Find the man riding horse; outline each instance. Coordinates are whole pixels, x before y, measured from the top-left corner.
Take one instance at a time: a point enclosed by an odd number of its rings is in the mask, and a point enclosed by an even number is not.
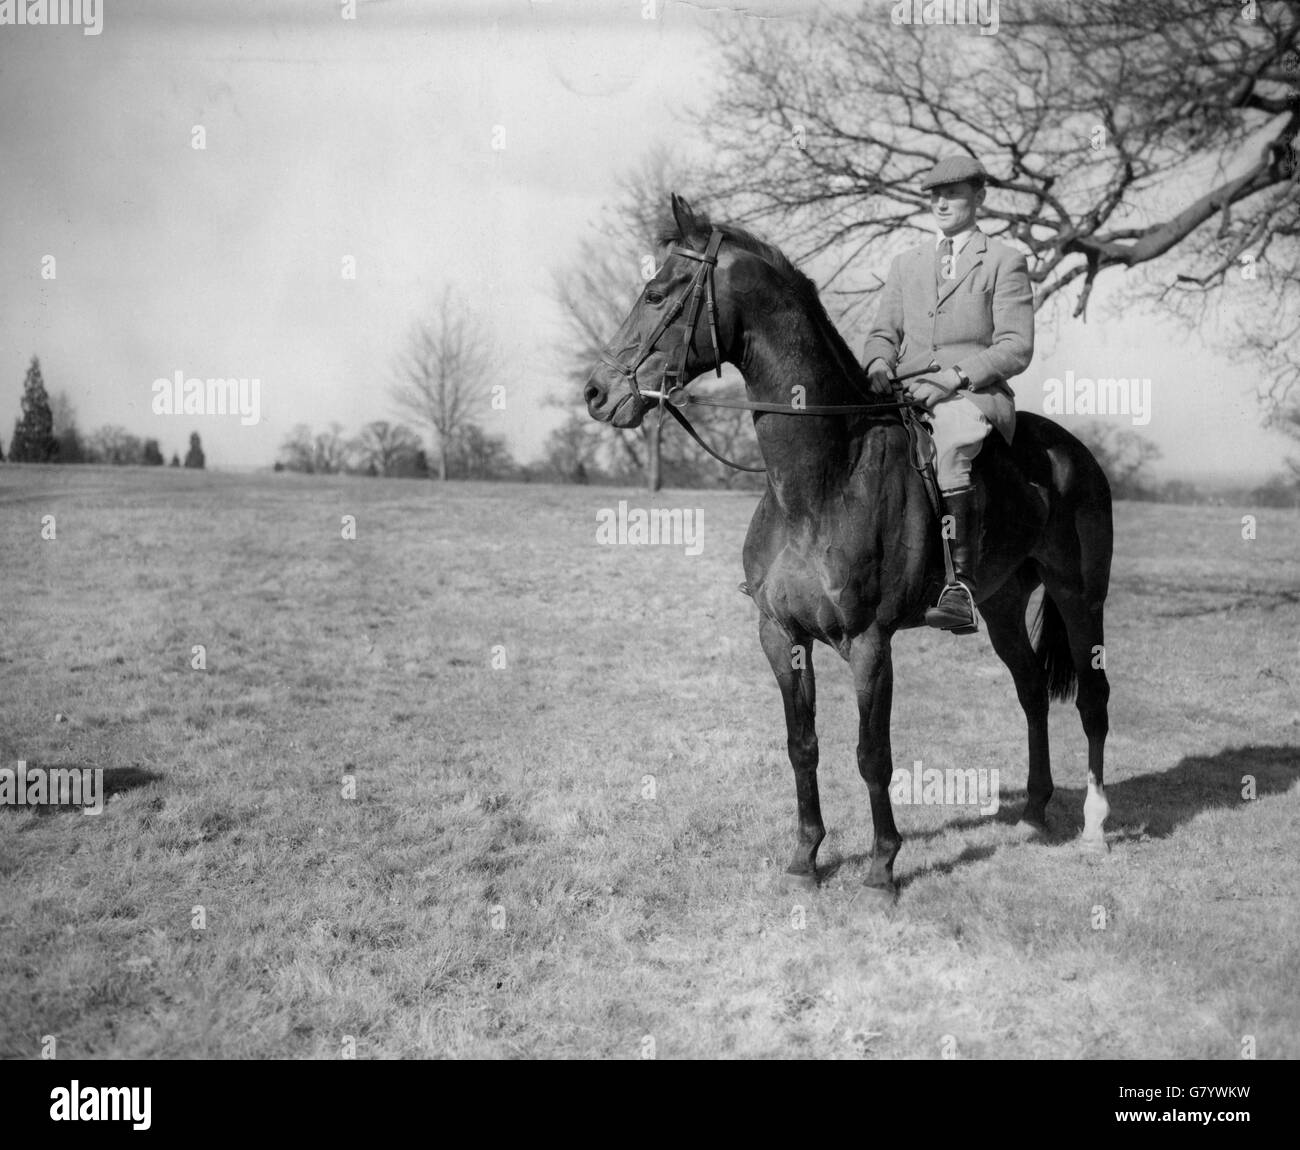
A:
[[[900,362],[909,358],[939,365],[938,374],[911,379],[904,387],[909,396],[926,404],[931,420],[937,478],[945,509],[945,541],[951,538],[951,559],[956,581],[945,587],[936,606],[926,611],[926,624],[961,634],[974,632],[981,522],[979,503],[971,479],[971,464],[992,427],[1010,443],[1015,429],[1014,397],[1007,381],[1030,365],[1034,347],[1033,296],[1025,257],[1012,247],[984,234],[975,223],[989,177],[979,160],[961,155],[940,160],[922,179],[938,229],[936,237],[897,257],[891,266],[863,359],[873,391],[888,395]]]
[[[814,644],[825,643],[849,663],[859,714],[857,763],[870,797],[874,835],[861,906],[891,906],[899,890],[892,870],[903,841],[892,812],[893,636],[915,624],[930,598],[936,563],[930,483],[916,471],[917,451],[894,398],[861,403],[867,377],[830,319],[811,282],[777,249],[735,225],[710,221],[675,195],[661,265],[595,363],[583,392],[591,417],[620,428],[636,428],[658,403],[673,411],[700,403],[751,410],[767,481],[746,535],[742,559],[747,586],[758,612],[759,639],[780,688],[798,805],[797,838],[784,878],[800,891],[818,886],[817,852],[825,836],[819,793]],[[979,497],[990,509],[979,601],[991,645],[1011,673],[1026,722],[1029,768],[1023,820],[1043,832],[1052,793],[1048,722],[1050,701],[1075,696],[1088,747],[1088,786],[1080,848],[1105,854],[1104,756],[1110,687],[1097,653],[1104,650],[1104,609],[1113,550],[1111,499],[1105,474],[1082,442],[1040,414],[1023,412],[1013,447],[982,460]],[[928,383],[910,389],[933,412],[940,437],[940,477],[958,523],[962,582],[953,590],[968,610],[976,555],[970,461],[992,425],[1010,439],[1013,407],[1005,381],[1026,368],[1032,353],[1032,307],[1025,259],[972,228],[986,173],[977,163],[946,161],[928,174],[938,223],[955,252],[927,244],[896,260],[866,356],[879,388],[926,374]],[[740,369],[746,399],[691,397],[690,382],[724,361]],[[1042,589],[1032,629],[1028,607]]]

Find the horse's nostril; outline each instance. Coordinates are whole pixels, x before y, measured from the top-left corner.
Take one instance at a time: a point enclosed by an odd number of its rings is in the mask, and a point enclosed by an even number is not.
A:
[[[603,399],[604,394],[601,388],[594,383],[589,383],[584,392],[584,396],[585,402],[589,405]]]

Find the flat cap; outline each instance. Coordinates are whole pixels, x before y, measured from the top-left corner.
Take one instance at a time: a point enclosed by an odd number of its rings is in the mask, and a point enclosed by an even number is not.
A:
[[[939,160],[935,165],[922,179],[920,186],[922,191],[941,185],[970,181],[985,183],[991,182],[991,178],[979,160],[968,156],[950,156]]]

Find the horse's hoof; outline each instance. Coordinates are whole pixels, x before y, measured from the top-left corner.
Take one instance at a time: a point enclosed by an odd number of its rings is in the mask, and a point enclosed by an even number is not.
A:
[[[783,893],[795,895],[804,895],[818,892],[818,882],[815,871],[811,872],[798,872],[784,871],[777,876],[777,885]]]
[[[1083,854],[1099,857],[1104,857],[1109,853],[1110,848],[1103,835],[1081,836],[1078,842],[1078,850]]]
[[[893,910],[897,902],[897,887],[863,886],[854,894],[850,905],[854,912],[862,915],[873,916],[884,914]]]

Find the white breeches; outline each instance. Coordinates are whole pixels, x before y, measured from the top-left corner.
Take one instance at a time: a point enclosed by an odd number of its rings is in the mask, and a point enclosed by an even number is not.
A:
[[[991,425],[978,407],[961,393],[936,404],[931,414],[931,424],[936,456],[936,471],[939,487],[945,493],[970,486],[971,463],[981,450],[984,438],[990,433]]]

